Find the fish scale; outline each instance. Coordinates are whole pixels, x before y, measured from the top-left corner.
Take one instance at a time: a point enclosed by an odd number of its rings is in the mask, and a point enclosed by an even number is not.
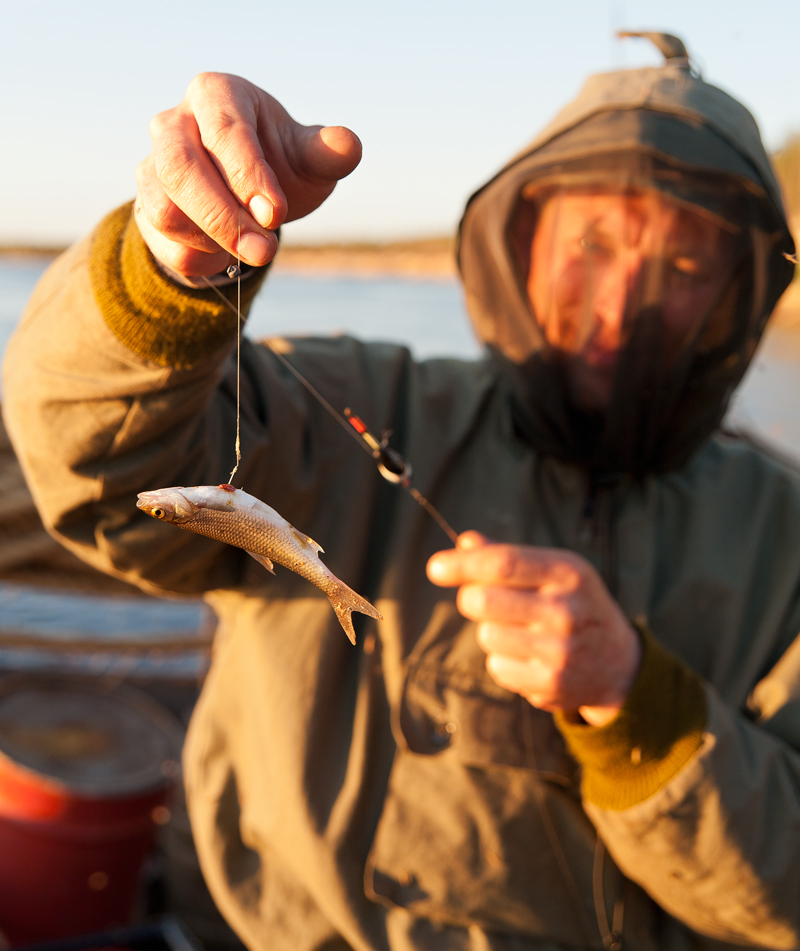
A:
[[[327,594],[331,587],[329,573],[319,559],[315,564],[309,564],[306,555],[308,548],[307,543],[302,547],[293,532],[289,537],[277,530],[264,529],[260,520],[246,514],[236,518],[233,511],[225,512],[200,507],[195,516],[181,527],[257,554],[263,555],[312,582]]]
[[[258,499],[230,485],[215,486],[175,487],[142,492],[138,496],[137,507],[151,516],[182,528],[246,550],[269,571],[273,571],[273,561],[293,571],[312,583],[325,593],[350,641],[355,645],[355,634],[350,613],[356,611],[382,621],[382,615],[372,605],[337,578],[319,558],[320,545],[296,529],[276,511]]]

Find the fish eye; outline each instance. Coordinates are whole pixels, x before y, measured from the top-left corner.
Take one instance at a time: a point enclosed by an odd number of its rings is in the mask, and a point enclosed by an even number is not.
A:
[[[155,518],[159,519],[163,519],[167,513],[161,508],[156,508],[152,510],[152,514]]]

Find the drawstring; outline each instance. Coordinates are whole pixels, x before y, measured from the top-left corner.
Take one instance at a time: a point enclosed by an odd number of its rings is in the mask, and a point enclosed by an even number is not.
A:
[[[611,926],[609,926],[605,902],[603,874],[604,870],[606,849],[603,840],[598,835],[595,845],[592,880],[593,884],[593,895],[598,927],[601,935],[603,946],[607,951],[622,951],[622,932],[624,917],[624,896],[622,887],[618,888],[614,903]]]

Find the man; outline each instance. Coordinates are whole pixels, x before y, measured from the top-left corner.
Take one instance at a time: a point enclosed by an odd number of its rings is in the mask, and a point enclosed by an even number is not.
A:
[[[385,621],[362,620],[356,650],[347,643],[325,598],[288,571],[271,578],[246,555],[136,513],[137,491],[225,480],[235,429],[234,323],[200,275],[233,294],[224,272],[237,250],[249,268],[241,287],[247,306],[277,245],[272,228],[312,211],[359,161],[360,143],[347,129],[299,127],[273,99],[240,78],[207,74],[194,79],[182,104],[153,120],[154,154],[140,167],[137,203],[114,213],[46,275],[8,352],[5,381],[7,423],[47,525],[80,556],[151,591],[203,592],[221,617],[214,659],[188,738],[185,760],[188,801],[203,870],[219,907],[250,947],[268,949],[478,949],[796,947],[800,939],[800,733],[796,637],[800,624],[800,482],[795,474],[739,442],[713,434],[792,270],[785,257],[793,250],[777,186],[752,118],[740,104],[695,76],[675,43],[665,67],[596,76],[543,133],[470,200],[461,227],[459,260],[473,323],[488,349],[487,361],[413,363],[404,349],[343,338],[291,342],[290,359],[335,407],[355,406],[412,461],[418,486],[463,533],[456,549],[442,552],[438,526],[388,484],[265,347],[242,344],[242,462],[237,481],[324,545],[331,570],[378,606]]]

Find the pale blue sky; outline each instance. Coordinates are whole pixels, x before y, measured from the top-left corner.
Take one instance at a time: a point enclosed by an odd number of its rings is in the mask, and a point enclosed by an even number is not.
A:
[[[251,0],[228,3],[141,0],[129,5],[87,0],[49,2],[5,4],[0,79],[0,241],[66,241],[85,233],[103,213],[133,195],[135,165],[149,151],[148,119],[178,101],[193,74],[208,69],[240,73],[275,94],[299,121],[350,125],[365,143],[363,164],[316,214],[286,230],[289,240],[407,236],[450,232],[468,195],[574,95],[589,72],[658,62],[660,58],[644,41],[615,42],[613,28],[662,29],[682,35],[707,79],[737,95],[755,114],[769,149],[780,145],[787,133],[800,127],[800,1],[754,2],[750,0],[483,0],[340,0],[336,2]]]

